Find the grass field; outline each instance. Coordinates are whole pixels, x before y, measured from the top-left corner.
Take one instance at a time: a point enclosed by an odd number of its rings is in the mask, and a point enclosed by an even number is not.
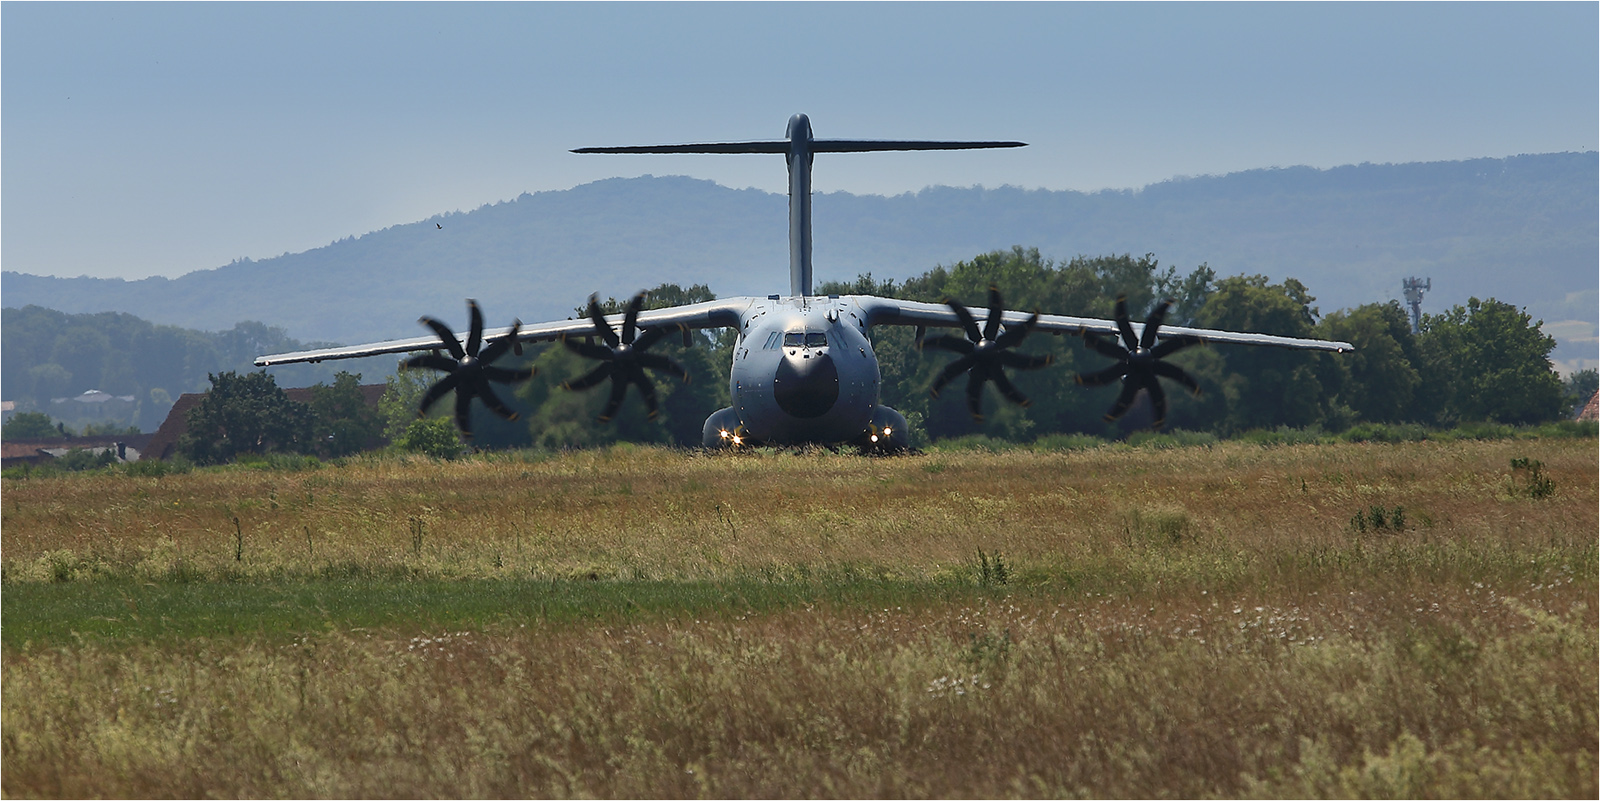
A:
[[[1597,507],[1596,440],[1548,438],[1392,444],[1255,445],[942,453],[879,460],[821,452],[714,455],[628,447],[586,453],[486,455],[456,462],[376,458],[295,471],[232,467],[157,477],[91,474],[3,481],[0,490],[1,615],[0,789],[7,796],[1516,796],[1595,797],[1597,788]]]

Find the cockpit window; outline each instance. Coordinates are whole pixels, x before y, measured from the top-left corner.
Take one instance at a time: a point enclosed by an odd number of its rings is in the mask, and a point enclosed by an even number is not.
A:
[[[828,346],[826,334],[818,332],[788,332],[783,335],[783,348],[824,348]]]

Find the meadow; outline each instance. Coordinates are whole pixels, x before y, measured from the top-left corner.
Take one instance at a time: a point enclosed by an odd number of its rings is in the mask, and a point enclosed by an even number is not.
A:
[[[1593,437],[1382,443],[1256,444],[941,452],[886,459],[788,450],[719,455],[629,446],[575,453],[491,453],[451,462],[388,456],[139,476],[101,472],[4,480],[0,487],[0,789],[7,797],[704,796],[1595,797],[1597,788],[1597,544],[1600,474]]]

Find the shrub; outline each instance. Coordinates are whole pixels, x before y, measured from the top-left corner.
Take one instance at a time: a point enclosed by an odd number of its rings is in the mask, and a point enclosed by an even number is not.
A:
[[[994,438],[981,434],[972,434],[964,436],[942,439],[932,444],[928,450],[949,452],[970,451],[998,452],[1017,449],[1018,445],[1007,440]]]
[[[991,557],[980,548],[977,552],[977,560],[974,565],[979,586],[986,587],[1003,586],[1009,583],[1010,571],[999,552],[994,553]]]
[[[150,459],[131,462],[122,465],[121,469],[124,475],[138,477],[159,477],[167,475],[180,475],[189,473],[193,467],[192,463],[180,455],[169,460]]]
[[[1560,439],[1594,439],[1600,431],[1600,424],[1595,421],[1585,421],[1568,420],[1548,423],[1532,428],[1530,432],[1536,436]]]
[[[1360,423],[1339,435],[1339,439],[1351,442],[1369,442],[1394,443],[1423,441],[1429,438],[1429,432],[1423,425],[1415,424]]]
[[[395,443],[396,447],[405,452],[417,453],[437,458],[453,458],[461,454],[463,447],[457,436],[453,423],[449,418],[420,418],[409,424]]]
[[[1516,434],[1515,429],[1508,425],[1486,422],[1461,423],[1449,431],[1439,433],[1438,438],[1444,440],[1495,440],[1513,438]]]
[[[1265,430],[1261,429],[1246,431],[1235,437],[1239,441],[1265,446],[1312,444],[1321,443],[1324,438],[1322,430],[1315,425],[1302,429],[1297,429],[1286,426],[1281,426],[1274,430]]]
[[[1109,441],[1097,436],[1086,434],[1049,434],[1037,438],[1033,444],[1033,449],[1041,451],[1068,451],[1083,450],[1105,446]]]
[[[1197,432],[1176,429],[1168,431],[1138,431],[1129,436],[1127,441],[1130,446],[1157,449],[1169,449],[1187,447],[1208,447],[1215,444],[1218,440],[1216,436],[1207,432]]]
[[[118,463],[114,450],[109,449],[103,449],[92,451],[79,448],[73,448],[54,460],[51,464],[62,471],[75,472],[99,469]]]
[[[1155,508],[1134,508],[1128,512],[1124,530],[1133,545],[1163,546],[1176,545],[1186,540],[1194,538],[1193,523],[1186,509],[1179,507],[1159,507]]]
[[[1547,498],[1554,494],[1554,482],[1542,473],[1543,464],[1541,461],[1523,457],[1510,459],[1513,475],[1512,494],[1535,499]],[[1523,481],[1519,486],[1514,478],[1519,475],[1523,476]]]

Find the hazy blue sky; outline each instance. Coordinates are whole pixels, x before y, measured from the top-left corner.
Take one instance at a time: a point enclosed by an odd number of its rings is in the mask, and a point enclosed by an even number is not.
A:
[[[1092,189],[1136,187],[1174,177],[1274,166],[1455,159],[1596,148],[1600,114],[1600,4],[1246,4],[554,4],[4,3],[0,5],[0,267],[39,275],[167,276],[317,247],[344,236],[612,176],[682,174],[784,192],[783,161],[773,156],[578,156],[566,151],[580,146],[781,137],[789,114],[808,112],[818,137],[1021,139],[1031,148],[977,153],[845,155],[817,159],[816,191],[898,194],[933,184]]]

